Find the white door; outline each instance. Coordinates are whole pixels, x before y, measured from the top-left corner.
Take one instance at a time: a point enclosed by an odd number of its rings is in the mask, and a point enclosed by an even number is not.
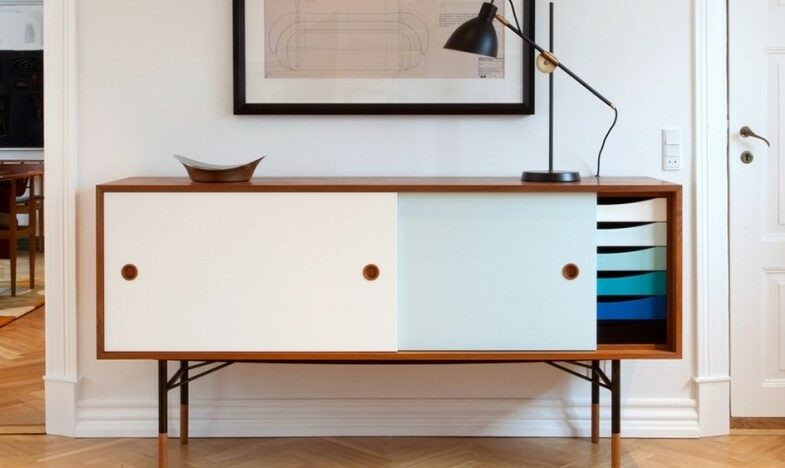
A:
[[[106,193],[104,208],[104,311],[105,351],[111,352],[364,351],[397,351],[397,316],[396,295],[397,273],[397,194],[290,193]],[[139,274],[127,281],[121,273],[125,265],[134,265]]]
[[[730,144],[729,149],[730,197],[731,345],[732,416],[743,417],[785,416],[785,140],[785,0],[729,0],[729,14]],[[741,136],[743,126],[770,140],[771,147],[758,138]]]

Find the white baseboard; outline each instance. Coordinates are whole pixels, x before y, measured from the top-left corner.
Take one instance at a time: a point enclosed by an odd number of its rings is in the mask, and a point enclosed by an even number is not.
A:
[[[538,399],[244,399],[191,400],[190,434],[195,437],[374,436],[485,436],[508,437],[588,437],[590,433],[590,405],[588,401],[574,401]],[[154,437],[157,432],[157,403],[149,400],[82,400],[77,405],[76,437]],[[627,437],[686,438],[700,437],[700,431],[696,401],[689,399],[635,399],[622,402],[622,434]],[[174,397],[170,400],[170,436],[178,435],[179,406]],[[610,408],[604,403],[602,410],[602,434],[607,437],[610,432]]]
[[[78,381],[74,380],[44,377],[45,393],[45,408],[46,430],[47,434],[54,435],[71,437],[75,436],[75,426],[74,428],[77,389]]]
[[[698,410],[700,420],[701,436],[706,437],[728,435],[730,431],[730,377],[726,376],[719,376],[707,378],[696,379],[699,405]]]

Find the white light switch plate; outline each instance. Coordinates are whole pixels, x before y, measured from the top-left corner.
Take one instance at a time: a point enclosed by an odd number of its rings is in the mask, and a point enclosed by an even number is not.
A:
[[[681,133],[680,129],[662,129],[662,147],[663,169],[665,171],[677,171],[681,170]]]
[[[663,143],[666,145],[681,145],[681,133],[679,129],[664,129],[663,132],[664,139]]]

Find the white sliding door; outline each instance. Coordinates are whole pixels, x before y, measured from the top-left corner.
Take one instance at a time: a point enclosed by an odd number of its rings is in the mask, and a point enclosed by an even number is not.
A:
[[[105,198],[105,351],[393,351],[397,350],[396,301],[397,259],[396,194],[291,193],[106,193]],[[137,267],[138,275],[132,282],[123,278],[120,272],[127,263]],[[370,280],[363,274],[374,266],[378,268],[378,278]]]

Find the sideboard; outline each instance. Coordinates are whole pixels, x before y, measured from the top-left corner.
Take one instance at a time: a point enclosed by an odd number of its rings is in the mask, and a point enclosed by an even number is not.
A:
[[[159,422],[159,464],[166,466],[168,390],[181,390],[181,443],[188,443],[188,383],[236,362],[319,364],[441,364],[543,362],[592,383],[592,441],[599,442],[599,390],[606,387],[612,394],[612,466],[620,466],[620,361],[626,359],[681,359],[682,327],[682,191],[679,185],[648,178],[594,178],[571,184],[522,183],[514,178],[269,178],[234,184],[198,184],[184,178],[130,178],[97,186],[97,358],[158,360]],[[170,378],[167,361],[178,361],[179,367]],[[611,376],[599,364],[611,360]]]

